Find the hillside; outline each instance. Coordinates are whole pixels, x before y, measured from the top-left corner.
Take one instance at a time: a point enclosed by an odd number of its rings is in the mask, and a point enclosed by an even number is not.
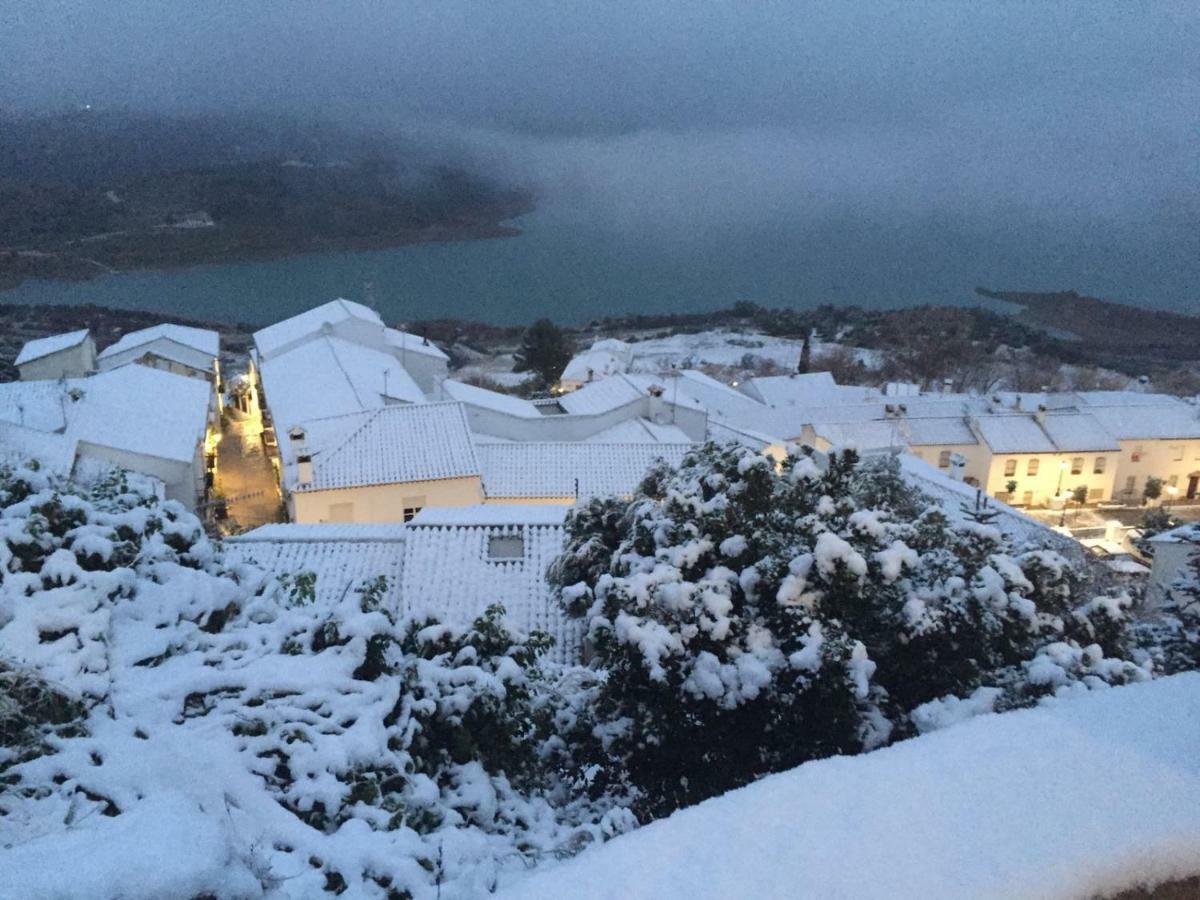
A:
[[[236,119],[170,118],[85,112],[49,118],[9,118],[0,126],[0,289],[28,277],[89,278],[111,271],[167,267],[341,249],[373,249],[409,243],[499,237],[518,233],[504,222],[532,208],[529,192],[496,184],[482,176],[452,166],[407,157],[402,148],[383,140],[314,127],[282,127]]]
[[[981,296],[1018,305],[1021,309],[1019,319],[1028,324],[1057,333],[1076,336],[1086,349],[1108,364],[1146,364],[1150,360],[1165,362],[1194,360],[1200,357],[1200,317],[1136,307],[1082,295],[1075,291],[1043,292],[995,291],[980,287],[975,292]]]

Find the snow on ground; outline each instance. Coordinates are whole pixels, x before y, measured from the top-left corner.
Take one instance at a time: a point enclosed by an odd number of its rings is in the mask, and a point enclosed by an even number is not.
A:
[[[499,895],[508,898],[701,900],[732,897],[950,900],[996,898],[1086,898],[1200,873],[1200,674],[1184,674],[1151,683],[1122,687],[1036,709],[983,717],[864,756],[816,761],[689,809],[521,880]]]
[[[634,356],[630,372],[651,374],[676,368],[695,368],[706,365],[716,365],[740,367],[746,355],[775,364],[788,371],[794,370],[800,358],[803,341],[771,336],[751,331],[731,331],[714,330],[690,334],[679,334],[636,341],[630,344]],[[882,359],[878,351],[850,348],[867,366],[877,366]],[[816,340],[811,347],[814,357],[841,346]]]

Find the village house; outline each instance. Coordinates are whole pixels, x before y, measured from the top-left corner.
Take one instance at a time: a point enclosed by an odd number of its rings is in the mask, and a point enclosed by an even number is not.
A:
[[[80,378],[95,372],[97,368],[96,348],[88,328],[32,340],[24,344],[14,362],[21,381],[46,380],[55,380],[63,378]]]
[[[476,505],[455,508],[425,509],[407,524],[301,525],[269,525],[226,540],[227,553],[236,561],[256,565],[274,574],[291,578],[301,573],[311,573],[317,601],[333,604],[383,576],[385,589],[380,601],[397,616],[432,614],[444,622],[467,625],[493,604],[503,604],[508,621],[524,634],[538,629],[556,639],[549,658],[562,662],[577,662],[582,649],[582,624],[567,617],[553,597],[544,574],[565,545],[565,507]]]
[[[216,331],[172,324],[161,324],[125,334],[118,341],[102,350],[97,358],[100,371],[116,369],[129,363],[136,363],[180,375],[204,379],[214,386],[220,381],[220,362],[219,335]]]
[[[594,342],[590,349],[574,356],[563,369],[558,384],[559,390],[563,392],[574,391],[587,384],[618,374],[624,374],[629,370],[633,356],[632,349],[628,343],[617,339],[609,338]]]
[[[206,450],[211,446],[211,388],[206,382],[139,365],[127,365],[84,378],[49,381],[23,381],[0,384],[0,457],[11,463],[33,459],[61,476],[78,475],[118,466],[159,483],[164,498],[177,500],[192,510],[206,494]]]

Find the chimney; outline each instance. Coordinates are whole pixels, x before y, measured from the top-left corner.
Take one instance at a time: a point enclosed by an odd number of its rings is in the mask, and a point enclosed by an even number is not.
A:
[[[307,486],[313,484],[313,467],[311,455],[306,452],[297,455],[297,468],[298,484],[301,486]]]
[[[1045,404],[1039,404],[1034,415],[1035,420],[1039,426],[1044,426],[1046,419],[1046,414],[1047,410]]]
[[[303,445],[306,438],[306,433],[302,427],[297,426],[290,429],[288,433],[290,441],[295,445]]]

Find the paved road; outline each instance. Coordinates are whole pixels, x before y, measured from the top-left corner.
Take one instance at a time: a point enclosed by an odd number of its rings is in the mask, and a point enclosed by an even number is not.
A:
[[[282,520],[280,515],[281,497],[273,466],[263,449],[260,437],[260,423],[255,419],[236,420],[231,418],[223,428],[222,439],[218,447],[218,489],[228,500],[229,519],[226,523],[226,531],[243,530]]]

